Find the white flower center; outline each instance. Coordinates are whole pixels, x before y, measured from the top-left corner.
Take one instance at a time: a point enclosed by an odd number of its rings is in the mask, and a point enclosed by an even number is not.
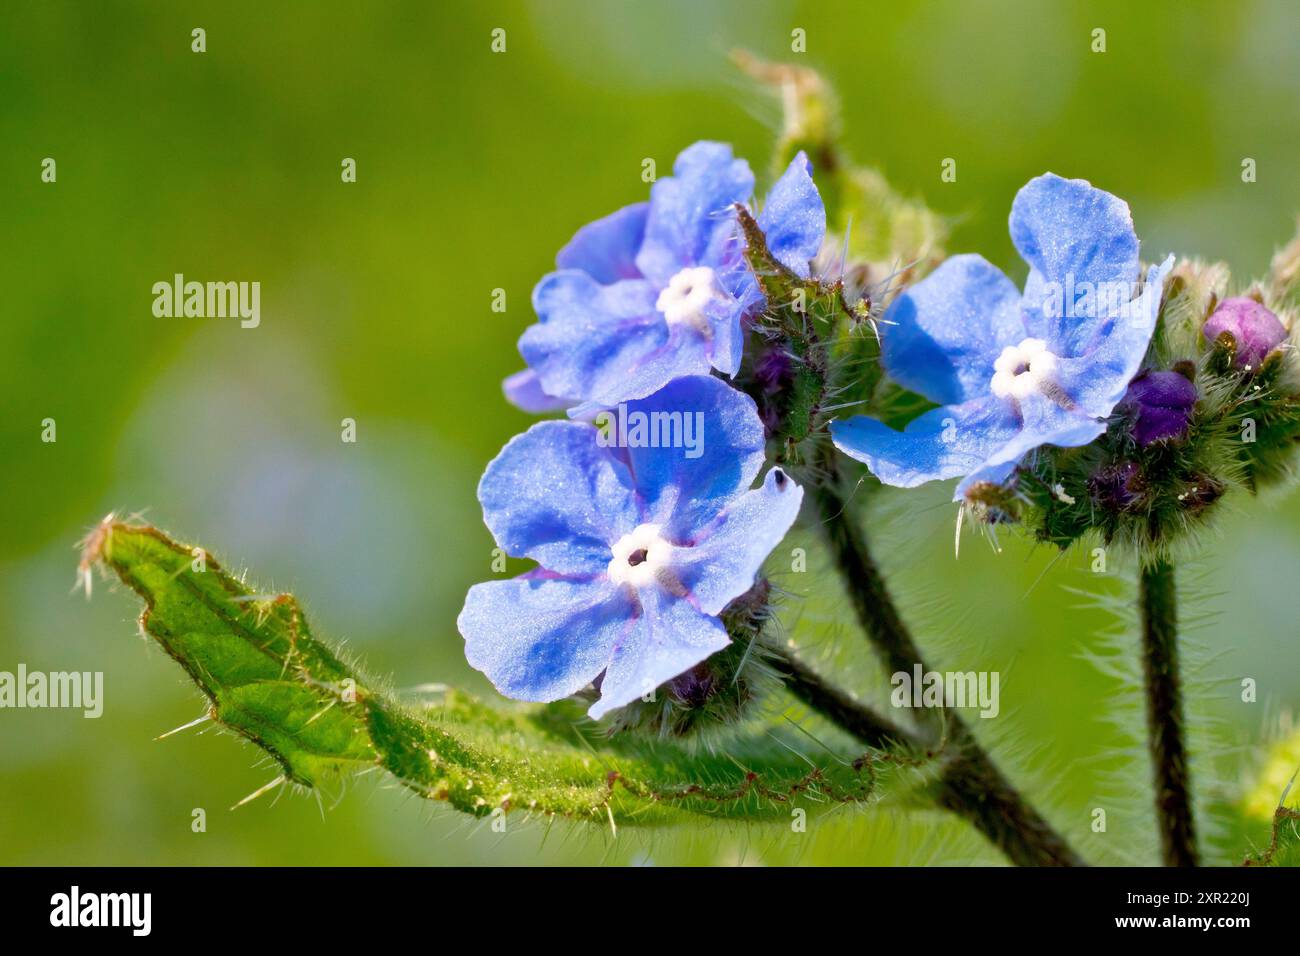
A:
[[[994,364],[995,373],[991,381],[991,391],[997,396],[1003,398],[1023,399],[1037,392],[1045,392],[1050,385],[1057,366],[1057,357],[1048,350],[1045,341],[1034,338],[1026,338],[1019,345],[1005,347]]]
[[[710,302],[722,296],[712,268],[702,266],[682,269],[673,276],[657,298],[656,308],[663,313],[668,326],[687,325],[706,335],[711,331],[705,311]]]
[[[659,573],[669,566],[674,547],[660,535],[660,525],[642,524],[618,540],[612,547],[612,558],[608,566],[608,577],[616,584],[629,584],[638,588],[657,583]]]

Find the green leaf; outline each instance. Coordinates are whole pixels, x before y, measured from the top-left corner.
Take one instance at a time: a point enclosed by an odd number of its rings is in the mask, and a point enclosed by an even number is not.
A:
[[[210,719],[256,743],[280,764],[282,781],[308,788],[334,786],[359,773],[381,768],[413,791],[479,817],[498,809],[613,823],[659,824],[692,815],[790,820],[792,807],[822,808],[872,799],[879,772],[874,756],[850,762],[817,750],[817,760],[802,753],[817,746],[789,729],[761,727],[728,742],[725,755],[661,741],[599,736],[574,701],[534,707],[493,706],[453,690],[418,707],[397,700],[314,635],[293,596],[262,593],[225,571],[206,551],[177,543],[155,528],[124,523],[110,516],[86,538],[80,570],[88,590],[96,566],[130,587],[146,604],[140,628],[181,665],[208,698]]]

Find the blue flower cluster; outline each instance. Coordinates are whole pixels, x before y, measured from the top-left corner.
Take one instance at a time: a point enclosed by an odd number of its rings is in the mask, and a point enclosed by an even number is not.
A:
[[[628,206],[579,230],[557,257],[558,270],[540,280],[532,299],[539,319],[519,340],[528,368],[505,381],[506,396],[528,412],[567,408],[574,421],[543,421],[509,442],[487,469],[478,489],[486,523],[504,552],[538,562],[524,576],[471,587],[458,622],[469,662],[516,700],[553,701],[595,683],[601,696],[588,712],[595,718],[648,694],[730,643],[719,616],[726,605],[750,589],[760,566],[796,519],[803,490],[780,469],[769,470],[758,488],[750,488],[764,466],[765,431],[753,400],[709,373],[735,374],[740,367],[746,322],[766,305],[747,263],[735,207],[750,200],[755,179],[748,165],[723,144],[701,142],[679,155],[672,176],[655,182],[649,202]],[[802,153],[776,183],[757,217],[770,251],[784,266],[805,277],[825,235],[825,211]],[[615,408],[622,426],[588,423]]]
[[[532,295],[538,320],[519,340],[527,368],[506,380],[506,397],[528,412],[568,409],[569,420],[542,421],[509,442],[489,465],[477,490],[487,525],[503,551],[538,565],[519,577],[472,586],[458,622],[469,660],[509,698],[554,701],[594,684],[601,696],[588,712],[596,718],[648,694],[730,643],[720,612],[752,587],[761,565],[795,521],[804,492],[781,468],[765,468],[765,429],[753,400],[721,378],[739,372],[747,326],[767,304],[747,261],[736,208],[750,201],[755,177],[727,145],[703,142],[686,149],[649,198],[579,229]],[[1084,182],[1046,175],[1030,181],[1015,198],[1010,221],[1013,241],[1031,269],[1023,291],[978,255],[955,256],[895,300],[883,320],[882,364],[895,381],[939,405],[898,432],[867,416],[830,423],[834,444],[887,483],[904,486],[959,476],[958,499],[976,482],[1003,482],[1029,451],[1047,444],[1077,447],[1098,437],[1138,371],[1154,329],[1169,260],[1139,279],[1138,243],[1126,204]],[[801,152],[774,186],[755,219],[775,260],[805,279],[825,237],[826,213]]]

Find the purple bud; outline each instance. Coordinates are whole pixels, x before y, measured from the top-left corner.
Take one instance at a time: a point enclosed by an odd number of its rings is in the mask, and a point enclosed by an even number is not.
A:
[[[1132,428],[1132,435],[1139,445],[1145,447],[1158,440],[1184,437],[1186,433],[1197,397],[1197,387],[1183,375],[1173,371],[1153,371],[1140,376],[1131,383],[1123,403],[1137,413]]]
[[[1094,500],[1098,505],[1109,510],[1122,511],[1136,502],[1142,496],[1143,484],[1138,465],[1130,460],[1103,467],[1089,479],[1088,486]]]
[[[716,679],[707,661],[702,662],[686,672],[672,679],[669,684],[672,695],[691,707],[702,707],[708,700],[715,689]]]
[[[1250,298],[1238,297],[1227,299],[1220,303],[1203,327],[1203,334],[1210,343],[1214,343],[1224,331],[1230,334],[1236,345],[1235,364],[1240,367],[1256,368],[1286,337],[1286,329],[1274,314],[1261,304]]]
[[[794,377],[794,362],[783,346],[779,344],[768,348],[755,359],[753,377],[760,391],[755,396],[767,438],[775,435],[781,427],[784,413],[781,396],[790,386]]]
[[[767,349],[756,361],[754,368],[754,378],[765,391],[772,392],[780,390],[788,385],[793,373],[793,364],[789,355],[780,346]]]

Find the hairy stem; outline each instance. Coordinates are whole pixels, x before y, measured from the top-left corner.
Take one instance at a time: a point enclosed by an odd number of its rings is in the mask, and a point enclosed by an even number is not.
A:
[[[916,713],[931,746],[943,735],[952,754],[939,778],[938,804],[966,819],[1017,865],[1084,866],[1084,862],[1055,830],[1018,792],[987,755],[956,713],[943,707],[922,709]],[[848,512],[848,504],[833,469],[829,478],[812,489],[822,523],[857,616],[865,632],[891,672],[911,672],[916,664],[927,670],[919,650],[895,606],[879,570],[868,549],[866,537]]]
[[[797,658],[780,649],[769,648],[767,652],[781,672],[787,689],[798,699],[869,747],[884,750],[896,745],[919,746],[919,741],[912,732],[895,724],[852,698],[842,690],[832,685]]]
[[[1197,866],[1197,855],[1189,784],[1177,643],[1177,604],[1174,568],[1169,562],[1162,560],[1140,572],[1139,594],[1142,628],[1142,654],[1147,707],[1148,739],[1153,768],[1156,810],[1164,865],[1169,866]]]

